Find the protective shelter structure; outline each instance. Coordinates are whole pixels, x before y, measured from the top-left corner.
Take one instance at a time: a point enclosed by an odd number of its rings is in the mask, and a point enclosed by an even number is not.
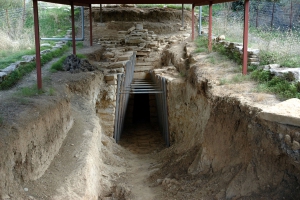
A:
[[[194,10],[195,6],[209,5],[209,17],[208,40],[208,48],[210,52],[212,49],[212,6],[213,4],[229,2],[238,1],[236,0],[72,0],[33,0],[34,24],[35,35],[36,57],[36,61],[37,83],[38,89],[42,89],[41,63],[40,46],[39,24],[38,5],[38,1],[53,3],[62,4],[71,6],[72,32],[73,54],[76,54],[76,48],[74,14],[74,6],[82,6],[89,7],[90,29],[90,45],[92,46],[93,37],[92,32],[92,4],[192,4],[192,41],[195,37],[195,19]],[[248,34],[249,12],[249,0],[245,0],[244,9],[244,23],[243,46],[243,68],[242,72],[244,75],[247,74],[247,63],[248,57],[247,53],[248,45]]]

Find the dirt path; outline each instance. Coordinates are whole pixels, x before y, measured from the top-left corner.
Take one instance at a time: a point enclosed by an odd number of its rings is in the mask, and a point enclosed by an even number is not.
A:
[[[158,187],[149,181],[149,176],[150,178],[152,172],[156,170],[155,166],[158,164],[157,155],[158,151],[164,148],[164,142],[162,137],[157,127],[153,127],[149,124],[137,124],[125,130],[121,138],[120,145],[126,149],[130,151],[126,156],[127,163],[126,172],[127,185],[130,187],[131,195],[132,199],[141,200],[150,200],[161,199],[162,189],[161,187]]]

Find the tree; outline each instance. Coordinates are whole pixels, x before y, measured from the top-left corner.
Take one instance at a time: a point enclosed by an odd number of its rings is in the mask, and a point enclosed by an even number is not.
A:
[[[0,0],[0,8],[5,9],[15,8],[19,7],[23,7],[24,0]]]
[[[232,10],[235,11],[240,11],[244,9],[244,0],[237,0],[239,1],[232,2]]]

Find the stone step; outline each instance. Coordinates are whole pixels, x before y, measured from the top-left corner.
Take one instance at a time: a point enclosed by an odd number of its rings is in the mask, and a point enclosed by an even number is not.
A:
[[[154,66],[150,66],[148,65],[146,66],[135,66],[135,71],[134,69],[135,72],[148,71],[154,69]]]
[[[151,76],[149,72],[134,72],[134,77],[132,78],[137,79],[145,79],[150,80],[151,78]]]

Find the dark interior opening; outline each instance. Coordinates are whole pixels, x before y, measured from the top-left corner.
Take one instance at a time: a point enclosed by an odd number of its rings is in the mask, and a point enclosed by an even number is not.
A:
[[[150,122],[150,109],[149,98],[149,94],[135,94],[134,97],[133,115],[133,123],[135,124],[139,123],[143,123]]]

